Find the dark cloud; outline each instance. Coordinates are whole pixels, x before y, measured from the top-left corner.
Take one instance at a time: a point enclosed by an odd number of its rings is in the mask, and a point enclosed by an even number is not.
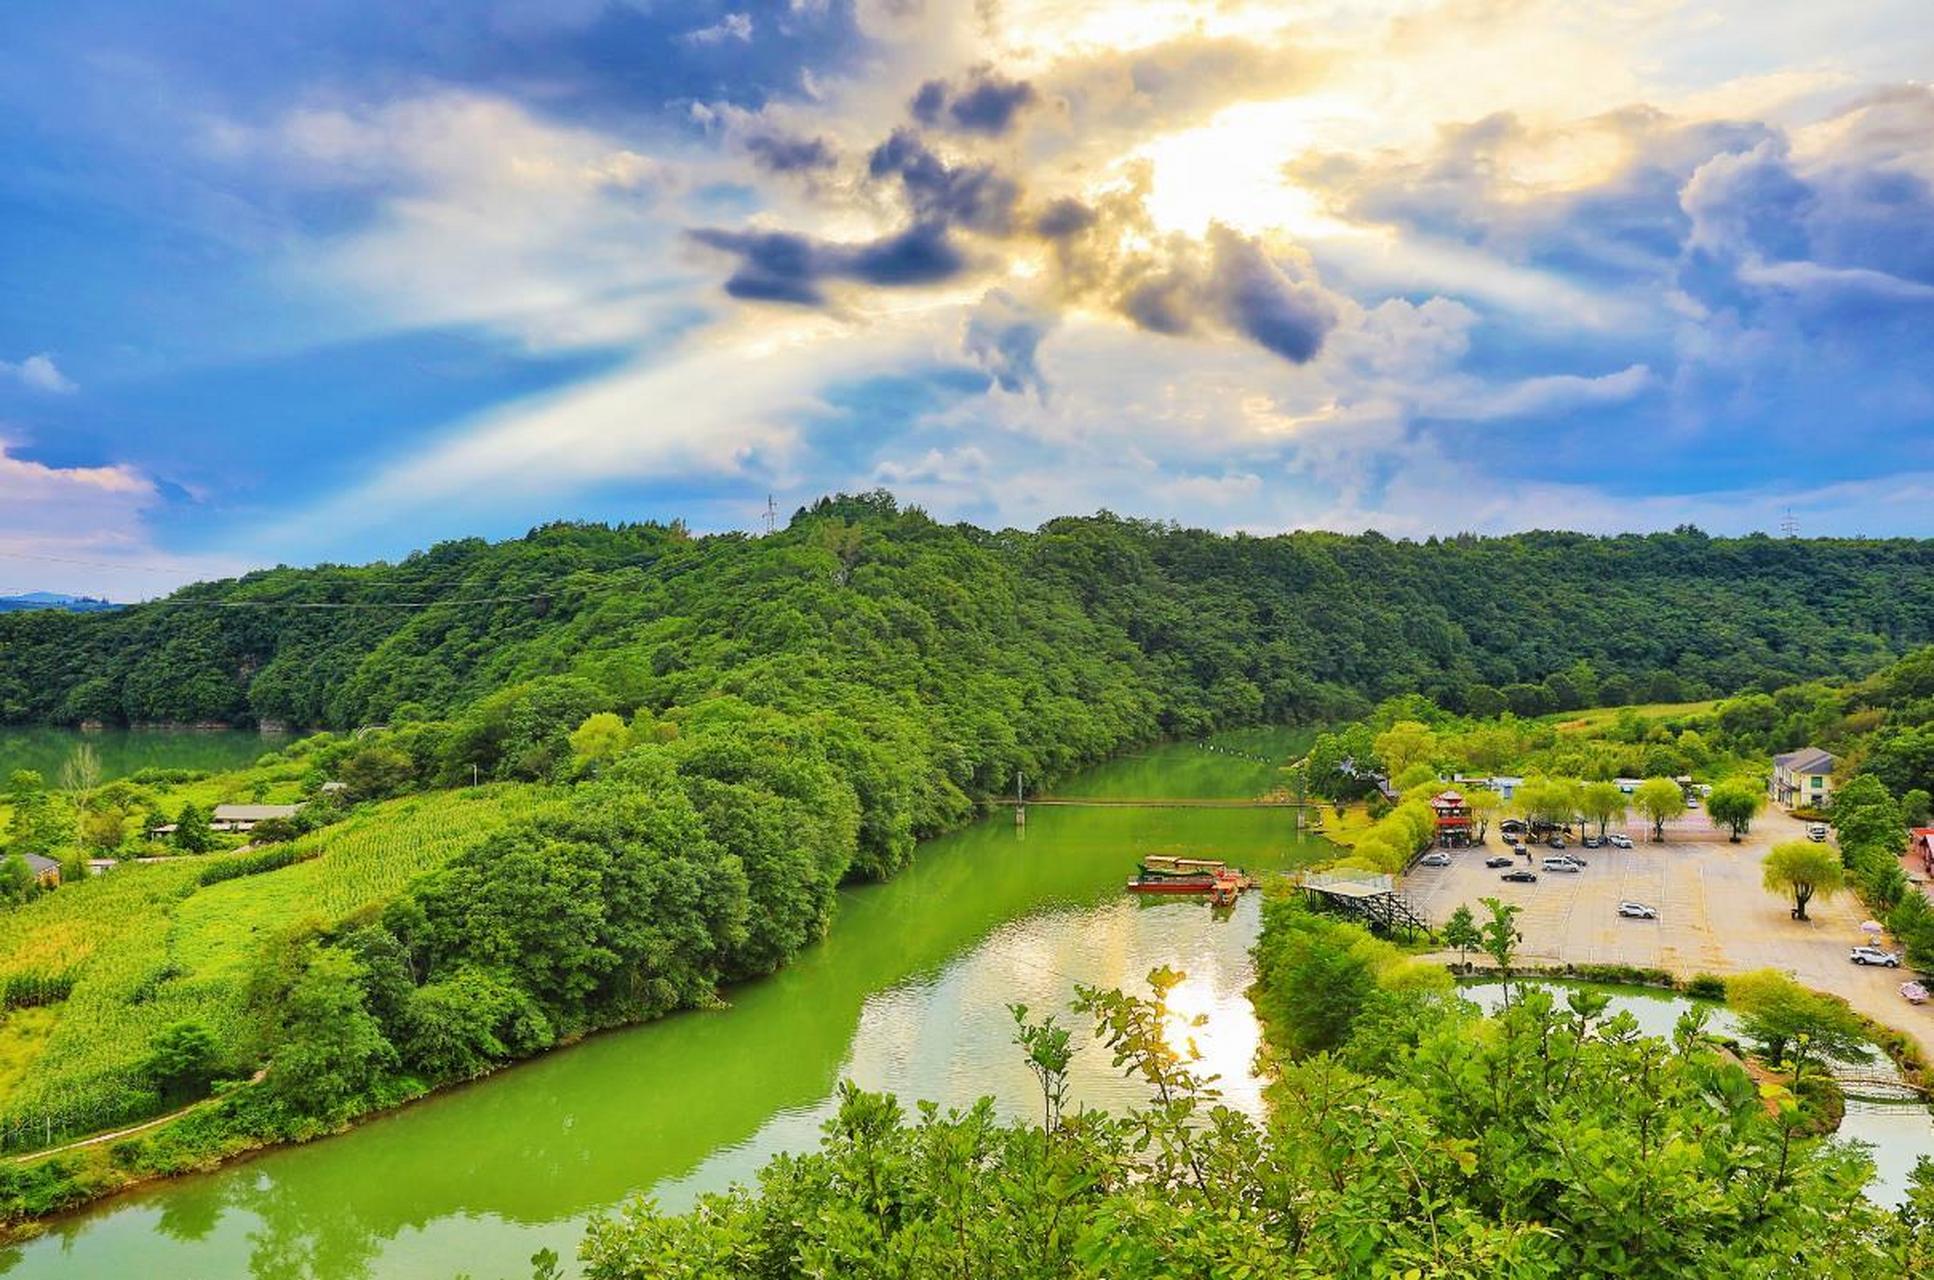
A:
[[[805,236],[783,232],[748,232],[703,228],[688,233],[695,242],[739,256],[739,265],[726,282],[725,289],[732,296],[748,300],[777,301],[801,304],[816,304],[824,300],[817,283],[824,272],[816,244]]]
[[[1017,394],[1031,390],[1044,401],[1049,391],[1037,363],[1037,349],[1057,320],[1051,312],[1031,307],[1003,288],[989,291],[967,319],[962,348],[984,368],[1002,390]]]
[[[838,161],[837,151],[827,139],[820,137],[804,137],[773,131],[752,134],[744,139],[744,146],[760,167],[773,172],[791,172],[823,170],[835,166]]]
[[[1034,219],[1033,228],[1036,234],[1051,240],[1058,240],[1081,233],[1094,226],[1100,217],[1092,208],[1074,197],[1065,197],[1049,203]]]
[[[876,285],[907,285],[937,282],[958,274],[967,265],[965,256],[951,243],[944,226],[933,223],[918,223],[901,232],[877,241],[844,249],[843,257],[837,258],[836,274]]]
[[[1210,279],[1210,296],[1228,325],[1274,353],[1298,364],[1314,358],[1337,318],[1336,305],[1306,268],[1293,272],[1265,253],[1258,243],[1219,226],[1210,231],[1213,261]]]
[[[989,164],[950,165],[934,154],[913,130],[898,129],[869,156],[869,173],[875,180],[898,176],[917,220],[938,221],[1001,237],[1012,232],[1021,190],[1018,183]]]
[[[1172,237],[1157,255],[1136,258],[1124,264],[1115,305],[1122,314],[1144,329],[1167,335],[1183,335],[1211,329],[1233,332],[1296,364],[1314,359],[1337,320],[1337,304],[1305,260],[1274,257],[1256,240],[1218,224],[1211,227],[1204,246]]]
[[[895,234],[874,241],[855,243],[825,242],[794,233],[700,228],[688,233],[695,242],[736,256],[739,264],[724,285],[728,294],[741,299],[817,306],[826,300],[821,283],[832,278],[885,287],[932,283],[952,277],[966,268],[966,257],[950,242],[944,225],[919,222]]]
[[[909,102],[909,111],[916,120],[928,126],[993,136],[1006,133],[1023,110],[1038,98],[1029,82],[1007,79],[985,66],[970,71],[964,86],[957,88],[942,78],[925,82]]]

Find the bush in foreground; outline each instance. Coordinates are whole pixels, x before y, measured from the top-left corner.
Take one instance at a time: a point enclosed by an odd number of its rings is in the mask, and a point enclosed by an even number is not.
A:
[[[713,1276],[1106,1277],[1116,1280],[1178,1276],[1862,1276],[1916,1273],[1934,1254],[1934,1165],[1917,1170],[1909,1207],[1888,1212],[1862,1196],[1873,1165],[1859,1150],[1810,1136],[1803,1102],[1776,1083],[1763,1087],[1702,1037],[1703,1015],[1689,1014],[1670,1039],[1641,1036],[1629,1015],[1609,1016],[1603,994],[1525,991],[1496,1019],[1414,977],[1410,967],[1331,921],[1312,922],[1288,902],[1270,903],[1258,963],[1261,995],[1279,1001],[1278,982],[1309,973],[1317,937],[1344,945],[1323,969],[1349,1010],[1327,1019],[1322,1037],[1268,1023],[1280,1057],[1266,1124],[1223,1106],[1166,1002],[1180,975],[1157,970],[1146,998],[1084,989],[1078,1002],[1119,1067],[1148,1086],[1149,1104],[1122,1116],[1062,1108],[1067,1051],[1052,1022],[1022,1023],[1018,1037],[1042,1085],[1046,1124],[1001,1122],[990,1101],[946,1113],[845,1086],[818,1152],[776,1158],[750,1187],[704,1197],[691,1213],[667,1216],[646,1200],[594,1222],[580,1252],[591,1280]]]

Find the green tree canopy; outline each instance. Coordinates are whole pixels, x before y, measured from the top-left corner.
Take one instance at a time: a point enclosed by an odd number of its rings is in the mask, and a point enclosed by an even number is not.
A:
[[[1669,777],[1651,777],[1640,783],[1633,793],[1632,802],[1653,824],[1653,837],[1656,842],[1664,840],[1664,823],[1685,813],[1687,809],[1683,789]]]
[[[1729,828],[1732,842],[1737,843],[1749,829],[1752,821],[1766,803],[1766,793],[1751,781],[1744,779],[1730,779],[1716,785],[1706,799],[1706,809],[1711,818]]]
[[[1825,900],[1837,895],[1846,886],[1845,872],[1839,857],[1824,845],[1802,840],[1776,844],[1763,860],[1763,881],[1768,891],[1790,895],[1794,902],[1793,913],[1796,919],[1807,920],[1807,905],[1816,897]]]

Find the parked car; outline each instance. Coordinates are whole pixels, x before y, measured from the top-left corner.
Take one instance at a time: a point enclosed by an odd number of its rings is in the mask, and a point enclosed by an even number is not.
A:
[[[1546,857],[1542,862],[1542,868],[1548,872],[1576,873],[1583,869],[1580,865],[1566,857]]]
[[[1567,847],[1567,843],[1562,837],[1554,835],[1547,842],[1547,847],[1556,850],[1562,850]]]
[[[1606,843],[1613,847],[1624,849],[1630,849],[1634,847],[1630,837],[1623,834],[1613,834],[1606,837]]]
[[[1859,945],[1851,949],[1850,958],[1851,962],[1858,965],[1876,965],[1893,968],[1899,967],[1900,960],[1898,955],[1870,945]]]
[[[1807,825],[1805,832],[1808,839],[1815,842],[1824,842],[1828,836],[1828,829],[1825,823],[1814,822]]]
[[[1487,858],[1484,865],[1488,868],[1499,868],[1510,867],[1514,865],[1513,860],[1510,856],[1504,856],[1500,855]]]
[[[1423,855],[1419,860],[1419,865],[1434,867],[1448,867],[1453,863],[1450,854],[1439,851],[1435,851]]]
[[[1535,872],[1525,869],[1504,872],[1499,878],[1504,881],[1522,883],[1535,883],[1538,878]]]
[[[1641,903],[1630,901],[1624,901],[1619,904],[1618,915],[1625,918],[1652,920],[1658,919],[1658,913],[1654,908]]]
[[[1585,859],[1582,855],[1574,853],[1566,853],[1562,855],[1563,859],[1572,863],[1581,868],[1589,866],[1589,860]]]
[[[1584,848],[1591,849],[1595,849],[1601,847],[1604,842],[1600,837],[1587,835],[1583,839],[1581,843]]]

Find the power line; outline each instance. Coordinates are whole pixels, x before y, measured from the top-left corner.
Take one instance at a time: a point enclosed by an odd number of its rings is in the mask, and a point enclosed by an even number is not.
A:
[[[186,582],[177,590],[223,582],[241,583],[243,589],[255,585],[243,582],[247,575],[282,571],[303,576],[300,585],[350,589],[396,587],[421,591],[466,585],[470,578],[425,579],[408,577],[360,578],[356,566],[324,566],[302,567],[280,566],[273,568],[249,570],[228,579],[203,579]],[[321,608],[422,608],[441,603],[491,603],[539,599],[550,593],[524,595],[467,597],[457,600],[437,600],[417,602],[307,603],[287,602],[286,607]],[[15,558],[147,572],[195,573],[186,567],[170,568],[0,550],[0,559]],[[182,599],[169,596],[135,603],[145,607],[265,607],[285,602],[257,601],[221,601]],[[631,560],[602,568],[568,569],[566,577],[611,575],[631,570],[648,570],[658,563],[659,557]]]
[[[104,561],[0,549],[0,559],[21,559],[84,566],[116,569],[139,572],[178,574],[193,574],[206,571],[184,566],[153,566],[127,561]]]
[[[370,602],[324,602],[233,600],[210,601],[196,600],[166,600],[154,602],[152,607],[201,607],[226,609],[271,608],[336,610],[424,609],[447,604],[482,604],[528,602],[550,599],[551,592],[524,595],[481,597],[463,597],[424,601]]]

